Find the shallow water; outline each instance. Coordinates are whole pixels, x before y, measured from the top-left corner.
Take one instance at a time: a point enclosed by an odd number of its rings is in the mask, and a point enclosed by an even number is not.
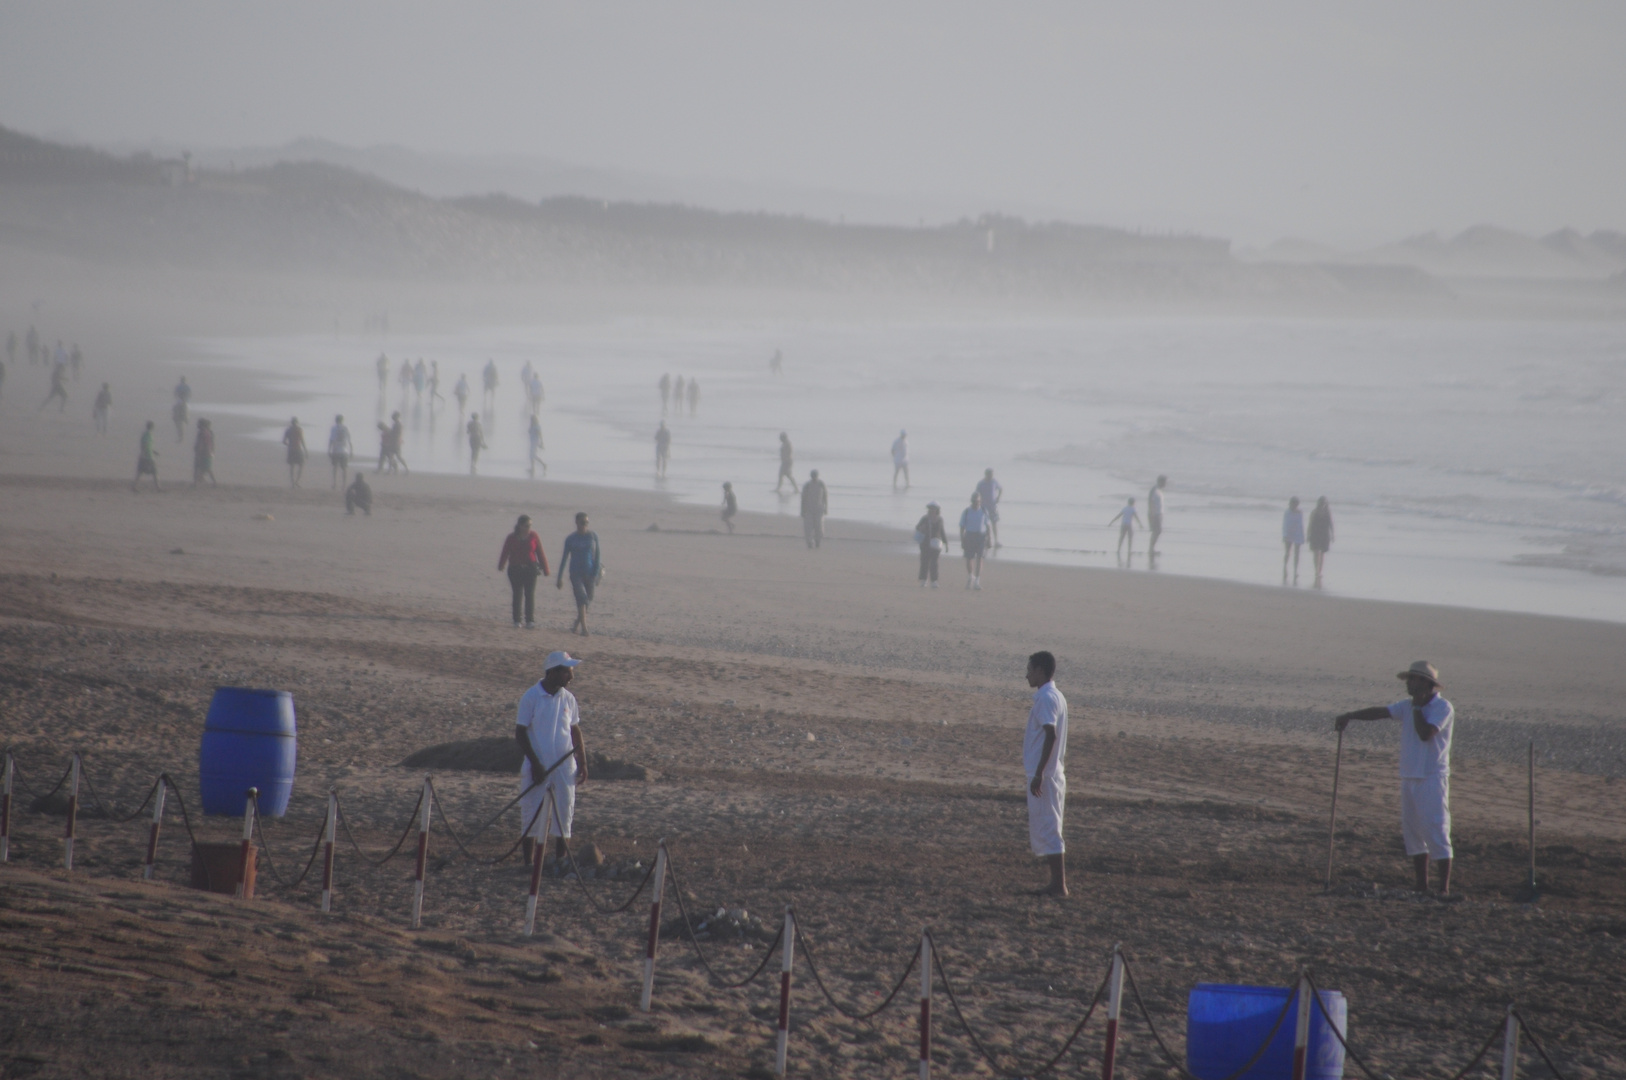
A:
[[[466,372],[480,406],[480,369],[493,358],[500,374],[480,474],[525,476],[527,415],[518,375],[527,360],[540,369],[548,397],[541,411],[550,479],[666,491],[684,502],[720,503],[722,480],[733,480],[743,510],[795,515],[796,499],[774,493],[779,430],[793,438],[798,478],[817,467],[830,487],[831,516],[911,529],[928,499],[940,500],[952,524],[985,467],[1004,485],[999,558],[1145,571],[1145,533],[1135,535],[1133,558],[1119,560],[1108,521],[1131,495],[1141,509],[1154,476],[1169,475],[1159,571],[1278,586],[1281,580],[1280,520],[1288,496],[1329,498],[1337,522],[1325,588],[1342,595],[1626,621],[1626,327],[1614,324],[1253,320],[1236,319],[857,324],[633,321],[371,340],[350,336],[208,340],[197,347],[222,361],[276,374],[288,391],[288,403],[200,402],[197,407],[265,417],[273,441],[296,400],[319,468],[329,416],[345,412],[362,457],[377,453],[376,421],[399,409],[407,425],[406,458],[414,469],[466,473],[469,453],[450,388]],[[662,373],[700,379],[696,413],[669,411],[673,456],[666,481],[653,479],[653,434],[663,412],[656,384]],[[440,361],[442,403],[401,387],[396,377],[402,357]],[[912,489],[893,492],[890,446],[901,428],[909,431]],[[382,397],[373,366],[381,348],[393,365]],[[775,348],[784,351],[784,375],[768,370]],[[1300,587],[1314,577],[1304,551]]]

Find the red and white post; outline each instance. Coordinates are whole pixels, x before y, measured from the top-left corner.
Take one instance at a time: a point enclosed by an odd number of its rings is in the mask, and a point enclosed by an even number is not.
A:
[[[337,821],[337,799],[336,792],[330,789],[323,840],[323,864],[321,910],[324,914],[331,913],[331,905],[334,880],[334,862]]]
[[[921,973],[919,1007],[919,1080],[930,1080],[932,960],[932,941],[929,930],[923,930],[920,954],[921,960]]]
[[[541,841],[533,844],[531,869],[524,930],[524,936],[533,936],[539,900],[539,890],[546,850],[548,833],[551,827],[553,805],[551,799],[541,810],[543,820],[542,837]]]
[[[257,788],[251,788],[246,791],[243,836],[242,834],[239,876],[239,880],[236,886],[235,897],[242,900],[246,897],[246,889],[249,871],[253,854],[253,832],[257,807]]]
[[[667,865],[667,853],[663,840],[657,845],[656,860],[653,876],[653,890],[647,939],[640,1007],[646,1014],[651,1008],[655,963],[660,929],[660,915]]]
[[[1516,1080],[1517,1060],[1519,1049],[1519,1020],[1511,1004],[1507,1008],[1506,1024],[1504,1036],[1502,1065],[1500,1075],[1502,1080]]]
[[[1313,1007],[1312,994],[1308,979],[1302,971],[1298,984],[1298,1004],[1293,1049],[1292,1080],[1305,1080],[1307,1065],[1307,1056],[1311,1011]]]
[[[782,1077],[786,1072],[790,1009],[791,975],[794,956],[794,934],[795,926],[793,909],[787,905],[782,926],[782,955],[775,1072]]]
[[[14,778],[14,762],[11,754],[7,752],[0,778],[0,864],[9,861],[9,839]]]
[[[68,807],[64,838],[64,864],[66,869],[71,871],[73,867],[74,846],[76,837],[76,820],[78,805],[78,798],[81,775],[81,760],[79,755],[75,754],[72,759],[70,769],[71,774],[68,801]]]
[[[411,928],[420,929],[431,816],[432,796],[429,778],[426,774],[422,795],[415,872],[414,891],[411,915]]]
[[[145,864],[143,870],[143,880],[148,881],[152,880],[154,873],[160,829],[165,806],[167,791],[167,780],[161,775],[156,786],[154,808],[149,833]]]
[[[1105,1040],[1103,1052],[1103,1080],[1112,1080],[1114,1072],[1122,997],[1123,975],[1124,971],[1120,945],[1115,945],[1108,980],[1108,1005]]]

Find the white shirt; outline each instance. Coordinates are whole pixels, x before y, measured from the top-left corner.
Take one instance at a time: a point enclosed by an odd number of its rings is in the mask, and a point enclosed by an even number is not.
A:
[[[902,465],[908,463],[908,451],[906,438],[901,436],[892,443],[891,451],[895,465]]]
[[[1304,519],[1303,511],[1297,509],[1285,511],[1282,528],[1282,538],[1284,542],[1301,545],[1305,542]]]
[[[1045,774],[1045,778],[1064,777],[1064,763],[1067,741],[1067,702],[1052,680],[1035,691],[1024,738],[1023,762],[1025,775],[1030,779],[1037,773],[1044,744],[1044,727],[1053,726],[1055,730],[1055,745]]]
[[[963,532],[977,534],[987,534],[990,530],[990,518],[986,511],[979,507],[967,507],[962,513],[959,524],[959,529]]]
[[[1413,720],[1413,703],[1409,698],[1389,706],[1389,712],[1400,724],[1399,776],[1403,779],[1427,779],[1450,774],[1450,751],[1454,710],[1448,701],[1437,693],[1422,709],[1425,721],[1437,731],[1427,742],[1419,738]]]
[[[1148,498],[1148,509],[1149,515],[1157,516],[1161,516],[1163,512],[1163,491],[1155,486],[1149,491]]]
[[[532,685],[520,698],[515,726],[526,730],[533,752],[546,769],[573,751],[571,731],[580,721],[578,702],[568,689],[562,689],[556,694],[549,695],[538,682]],[[528,785],[532,780],[530,763],[528,758],[522,766],[522,778]],[[567,776],[574,774],[574,763],[559,767],[555,772]]]
[[[344,424],[336,424],[330,429],[329,446],[329,452],[335,454],[346,454],[351,452],[352,445],[350,432]]]

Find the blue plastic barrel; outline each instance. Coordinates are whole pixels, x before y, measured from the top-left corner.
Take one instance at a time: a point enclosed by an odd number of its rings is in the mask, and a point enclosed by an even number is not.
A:
[[[1187,1070],[1203,1080],[1223,1080],[1247,1063],[1258,1049],[1295,990],[1286,988],[1200,983],[1191,992],[1188,1003]],[[1306,1080],[1342,1080],[1345,1051],[1320,1010],[1312,1002],[1307,1053]],[[1293,1003],[1262,1056],[1239,1080],[1291,1080],[1297,1004]],[[1318,993],[1322,1004],[1335,1022],[1339,1034],[1347,1035],[1347,1002],[1340,992],[1323,990]]]
[[[293,697],[286,691],[229,687],[216,688],[206,719],[199,755],[199,783],[204,814],[243,815],[246,789],[258,788],[260,812],[273,818],[285,815],[294,780],[297,742]]]

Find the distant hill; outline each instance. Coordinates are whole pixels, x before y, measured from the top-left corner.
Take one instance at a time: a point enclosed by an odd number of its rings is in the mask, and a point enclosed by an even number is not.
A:
[[[1244,256],[1256,262],[1409,266],[1441,278],[1489,278],[1555,280],[1606,279],[1626,269],[1626,234],[1599,230],[1587,235],[1566,228],[1540,238],[1489,225],[1478,225],[1448,238],[1431,232],[1365,251],[1341,251],[1328,246],[1300,240],[1284,240]]]
[[[469,281],[528,281],[590,287],[715,287],[820,291],[870,296],[891,292],[1053,304],[1095,299],[1154,304],[1246,301],[1335,303],[1366,297],[1435,301],[1449,294],[1424,273],[1355,272],[1341,267],[1247,265],[1232,257],[1227,240],[1189,235],[1147,235],[1118,229],[988,215],[938,226],[852,225],[787,214],[718,212],[680,205],[571,196],[527,200],[504,194],[438,199],[351,168],[324,162],[282,161],[241,169],[204,168],[188,159],[115,154],[54,144],[0,128],[0,243],[91,258],[391,278]]]

